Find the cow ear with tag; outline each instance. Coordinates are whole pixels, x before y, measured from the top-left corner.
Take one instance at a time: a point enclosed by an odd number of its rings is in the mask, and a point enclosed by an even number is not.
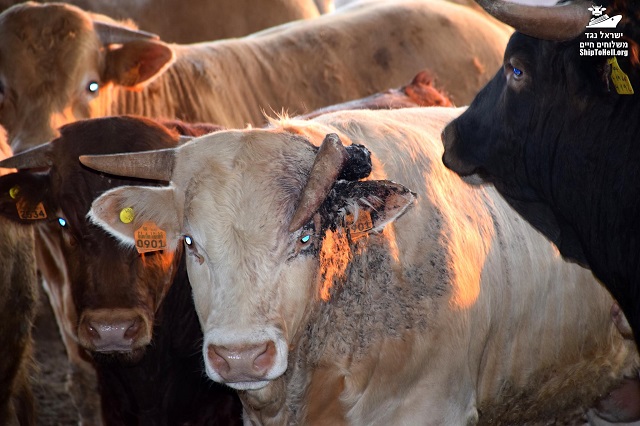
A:
[[[145,248],[145,244],[151,246],[154,240],[163,247],[153,247],[154,248],[172,250],[176,248],[181,224],[178,218],[182,217],[173,208],[176,204],[174,198],[174,187],[124,186],[107,191],[94,201],[88,215],[91,221],[104,229],[125,245],[137,248]],[[163,235],[162,241],[154,237],[150,240],[140,237],[141,233],[145,234]]]
[[[107,51],[106,64],[103,79],[125,87],[131,89],[140,89],[163,73],[175,60],[175,55],[172,49],[164,43],[150,40],[138,40],[125,43],[120,47]]]
[[[0,177],[0,215],[12,221],[27,225],[32,225],[39,221],[47,220],[47,210],[48,204],[45,199],[46,195],[46,190],[49,186],[49,176],[45,173],[17,172]]]
[[[384,180],[374,180],[370,181],[338,181],[334,186],[325,204],[332,226],[346,228],[353,241],[372,232],[381,231],[384,227],[404,214],[416,199],[416,195],[406,187],[395,182]]]

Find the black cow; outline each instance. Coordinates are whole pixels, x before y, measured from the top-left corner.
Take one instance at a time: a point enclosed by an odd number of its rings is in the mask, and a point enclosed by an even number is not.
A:
[[[16,167],[20,171],[0,177],[0,215],[24,226],[35,226],[48,253],[38,266],[50,272],[51,283],[64,288],[60,293],[71,295],[72,303],[65,325],[79,345],[91,354],[91,362],[96,368],[104,418],[106,425],[232,425],[241,423],[241,406],[237,395],[228,388],[213,383],[206,378],[200,350],[202,334],[195,311],[181,249],[173,253],[158,251],[141,254],[124,247],[85,218],[93,199],[105,191],[133,181],[94,172],[78,163],[78,155],[90,153],[110,153],[175,147],[179,140],[178,133],[196,135],[220,128],[203,125],[190,126],[179,122],[168,123],[174,131],[149,119],[126,117],[111,117],[72,123],[60,129],[61,136],[53,141],[0,162],[0,167]]]
[[[555,243],[565,257],[590,268],[616,298],[630,322],[637,345],[640,341],[640,105],[638,94],[621,94],[614,84],[620,73],[611,62],[612,56],[584,55],[584,47],[591,41],[617,41],[629,53],[617,52],[617,63],[635,90],[640,92],[640,26],[640,2],[619,0],[603,1],[608,17],[623,16],[616,28],[585,29],[590,17],[590,1],[545,8],[519,5],[515,13],[503,2],[487,2],[486,10],[517,28],[506,49],[503,67],[486,87],[479,93],[466,112],[446,127],[443,134],[445,164],[462,176],[476,177],[495,186],[517,211]]]

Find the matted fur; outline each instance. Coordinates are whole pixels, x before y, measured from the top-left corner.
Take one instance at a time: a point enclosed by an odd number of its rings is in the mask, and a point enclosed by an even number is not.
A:
[[[326,424],[504,424],[565,421],[618,383],[625,374],[637,374],[638,358],[633,342],[621,337],[610,318],[611,298],[587,270],[563,261],[551,244],[518,216],[492,188],[472,189],[441,164],[440,132],[446,123],[460,114],[462,109],[427,108],[392,111],[349,111],[321,116],[312,121],[276,120],[272,129],[223,132],[197,139],[177,149],[171,190],[187,205],[179,222],[163,224],[175,234],[189,235],[193,241],[188,266],[196,307],[205,336],[203,351],[209,377],[221,380],[208,360],[208,345],[241,345],[273,339],[289,348],[287,353],[278,353],[265,380],[241,392],[247,421],[277,425],[289,423]],[[327,302],[320,297],[322,282],[319,250],[335,250],[324,246],[325,223],[340,196],[332,193],[316,216],[299,231],[286,231],[296,200],[291,191],[302,191],[301,177],[312,167],[313,153],[305,139],[318,146],[327,133],[337,133],[343,142],[364,144],[372,152],[374,169],[369,179],[394,179],[416,192],[416,202],[381,233],[350,242],[351,256],[344,274],[335,274]],[[110,192],[112,197],[129,197],[140,189],[123,187]],[[283,176],[285,164],[302,172]],[[313,236],[307,246],[299,241],[304,232]]]

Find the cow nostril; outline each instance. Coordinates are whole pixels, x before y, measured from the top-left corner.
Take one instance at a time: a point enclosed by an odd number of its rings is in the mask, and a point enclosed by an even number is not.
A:
[[[209,360],[214,370],[223,375],[229,372],[231,367],[224,357],[217,352],[215,348],[222,349],[226,349],[223,347],[217,347],[213,345],[208,345],[207,355]]]
[[[266,343],[264,351],[259,354],[255,359],[253,363],[254,368],[256,373],[264,375],[273,366],[276,353],[276,348],[274,342],[270,341]]]
[[[131,339],[135,338],[138,334],[141,328],[141,323],[142,322],[137,319],[135,319],[132,324],[128,327],[124,334],[124,338],[127,339]]]
[[[92,339],[99,339],[100,337],[100,335],[97,329],[90,323],[89,323],[87,324],[86,325],[86,330],[88,334],[88,336]]]

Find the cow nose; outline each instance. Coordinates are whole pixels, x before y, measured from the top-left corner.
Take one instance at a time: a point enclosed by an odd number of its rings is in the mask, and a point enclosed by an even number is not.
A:
[[[254,344],[218,346],[220,345],[209,345],[207,353],[211,367],[221,376],[224,381],[229,383],[262,380],[273,366],[276,358],[276,348],[274,342],[270,341]]]
[[[460,142],[455,122],[452,122],[447,125],[441,133],[441,137],[444,147],[444,152],[442,156],[442,162],[446,167],[462,176],[468,176],[474,174],[477,169],[476,165],[469,162],[468,155],[464,159],[460,155]]]
[[[456,133],[455,126],[450,123],[441,131],[441,139],[443,143],[445,150],[452,149],[452,145],[455,143],[456,137]]]
[[[109,314],[104,312],[91,313],[91,312],[84,314],[78,330],[79,343],[87,349],[98,352],[129,352],[147,344],[150,338],[144,319],[134,311],[128,311],[124,310]]]

